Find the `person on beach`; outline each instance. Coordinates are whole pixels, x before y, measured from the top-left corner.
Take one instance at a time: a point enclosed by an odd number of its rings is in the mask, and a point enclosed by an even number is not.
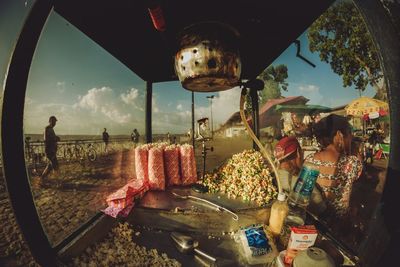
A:
[[[135,128],[132,133],[131,136],[132,141],[135,145],[135,146],[137,145],[139,141],[140,135],[137,129]]]
[[[57,120],[55,116],[51,116],[49,119],[49,124],[45,129],[44,135],[45,153],[48,160],[48,163],[46,167],[41,176],[41,178],[46,178],[52,170],[57,171],[59,166],[58,161],[56,156],[57,150],[57,142],[61,140],[60,139],[55,133],[54,128],[56,124]]]
[[[109,136],[109,135],[106,128],[104,128],[104,130],[102,134],[102,138],[105,145],[105,152],[109,151],[108,150]]]

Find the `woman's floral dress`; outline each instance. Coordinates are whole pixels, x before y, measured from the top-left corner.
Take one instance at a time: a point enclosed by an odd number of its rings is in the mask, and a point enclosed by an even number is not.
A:
[[[317,180],[318,185],[326,199],[326,203],[329,209],[339,216],[345,215],[349,211],[350,195],[351,195],[353,182],[360,176],[362,169],[362,162],[355,156],[341,155],[336,163],[323,161],[314,158],[313,155],[309,155],[305,160],[305,162],[318,167],[325,167],[334,169],[332,174],[323,173],[321,170]]]

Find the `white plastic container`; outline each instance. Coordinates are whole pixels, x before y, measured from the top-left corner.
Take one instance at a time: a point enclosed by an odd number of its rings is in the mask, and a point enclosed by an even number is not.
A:
[[[269,221],[269,228],[272,233],[274,236],[278,236],[281,232],[283,226],[284,220],[285,220],[288,213],[289,209],[288,205],[286,201],[286,195],[283,193],[279,193],[278,196],[277,200],[272,204],[270,216]]]

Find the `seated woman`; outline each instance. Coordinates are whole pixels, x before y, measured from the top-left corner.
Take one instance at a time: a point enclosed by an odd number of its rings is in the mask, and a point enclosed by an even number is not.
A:
[[[318,169],[320,173],[318,177],[316,186],[321,190],[327,206],[327,212],[339,217],[347,215],[349,210],[350,196],[351,195],[353,182],[359,178],[362,170],[362,164],[358,157],[351,154],[351,149],[352,137],[350,125],[345,117],[332,114],[318,121],[314,128],[314,132],[318,141],[322,147],[321,151],[307,157],[304,161]]]

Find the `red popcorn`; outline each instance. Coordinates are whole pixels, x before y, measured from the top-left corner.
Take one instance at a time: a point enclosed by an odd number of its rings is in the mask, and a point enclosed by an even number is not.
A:
[[[178,185],[182,184],[180,175],[179,156],[179,149],[180,148],[175,145],[170,145],[172,146],[167,146],[164,151],[164,158],[165,170],[167,185],[169,186],[174,185]]]
[[[155,190],[165,190],[165,180],[164,165],[163,152],[162,148],[156,147],[154,147],[149,150],[148,165],[148,171],[149,183],[150,189]]]

